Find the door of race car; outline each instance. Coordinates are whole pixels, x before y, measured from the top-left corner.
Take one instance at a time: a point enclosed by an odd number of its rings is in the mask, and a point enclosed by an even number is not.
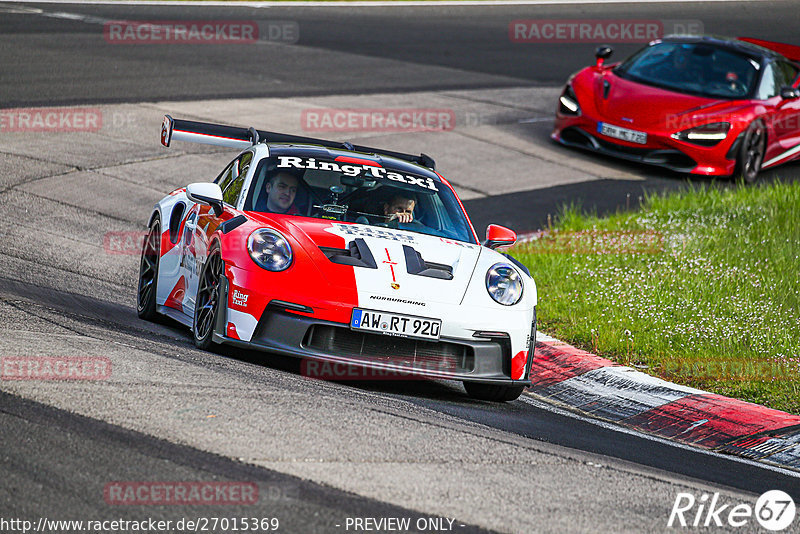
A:
[[[195,203],[189,209],[180,243],[180,256],[178,276],[184,280],[184,295],[181,303],[183,312],[191,317],[194,312],[194,302],[197,289],[197,244],[196,233],[198,222],[198,216],[200,205]]]
[[[235,216],[235,206],[242,190],[252,156],[252,152],[246,152],[234,160],[217,179],[223,194],[223,213],[218,217],[210,206],[203,204],[194,204],[190,209],[182,244],[181,276],[184,276],[186,288],[183,305],[184,314],[194,317],[195,301],[198,287],[199,279],[208,256],[211,237],[221,223]]]

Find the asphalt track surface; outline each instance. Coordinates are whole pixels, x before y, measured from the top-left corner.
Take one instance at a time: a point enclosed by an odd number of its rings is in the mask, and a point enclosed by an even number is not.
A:
[[[302,378],[296,360],[225,350],[214,356],[195,350],[186,331],[172,324],[154,325],[137,320],[133,306],[137,257],[103,257],[92,263],[74,254],[105,230],[141,225],[146,202],[126,208],[127,198],[108,198],[108,210],[86,211],[69,199],[24,189],[27,184],[60,171],[57,157],[42,156],[34,169],[16,172],[20,156],[3,152],[2,211],[4,217],[0,264],[1,351],[3,355],[84,354],[87,350],[110,355],[119,374],[110,384],[93,385],[0,383],[0,472],[0,517],[76,519],[121,517],[278,516],[286,532],[339,532],[346,517],[456,516],[459,531],[663,531],[677,491],[720,492],[735,502],[750,501],[765,490],[780,488],[800,500],[800,479],[792,474],[615,430],[524,400],[499,406],[467,399],[458,383],[443,382],[321,383]],[[327,9],[304,7],[259,9],[0,4],[0,101],[3,107],[224,98],[377,93],[556,85],[591,58],[592,45],[519,45],[508,42],[508,21],[520,18],[629,18],[701,20],[707,32],[768,38],[797,44],[795,29],[800,18],[794,2]],[[297,21],[301,30],[298,46],[162,47],[108,45],[102,38],[102,23],[21,12],[28,8],[108,19],[260,19]],[[255,507],[112,507],[103,502],[102,487],[113,480],[245,480],[257,482],[264,497]],[[615,209],[631,191],[635,199],[650,182],[661,188],[682,187],[678,177],[642,170],[645,181],[594,181],[468,201],[479,215],[504,209],[508,218],[578,196],[595,200],[600,211]],[[231,420],[227,426],[210,427],[205,413],[217,413]],[[265,403],[272,419],[257,421]],[[88,185],[78,195],[104,194]],[[790,166],[777,178],[792,177],[798,170]],[[619,45],[620,57],[638,45]],[[80,235],[77,246],[64,235]]]
[[[219,97],[288,96],[315,94],[351,94],[493,87],[531,84],[556,85],[593,59],[594,43],[568,44],[517,44],[509,39],[508,24],[515,19],[619,19],[699,21],[707,33],[735,36],[741,35],[799,44],[796,31],[800,18],[795,1],[762,2],[710,2],[481,6],[316,8],[312,7],[188,7],[45,4],[10,4],[0,19],[0,61],[5,71],[0,83],[0,101],[6,106],[213,98]],[[104,40],[102,20],[201,20],[293,21],[300,27],[296,46],[252,45],[203,46],[181,45],[170,46],[109,44]],[[51,16],[38,16],[9,12],[22,5],[43,10]],[[613,57],[623,58],[643,45],[619,44]],[[88,15],[101,20],[89,22],[58,17],[57,12]],[[412,76],[411,66],[435,68],[422,76]],[[372,60],[371,69],[353,62],[352,55]]]

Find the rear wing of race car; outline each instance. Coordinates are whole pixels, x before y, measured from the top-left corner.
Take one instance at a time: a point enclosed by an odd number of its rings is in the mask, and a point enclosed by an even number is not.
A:
[[[800,62],[800,46],[798,46],[782,43],[746,37],[737,37],[738,40],[754,44],[778,53],[782,55],[791,61]]]
[[[243,149],[260,142],[277,143],[307,144],[323,146],[329,148],[350,150],[360,152],[384,155],[415,163],[431,169],[435,169],[435,163],[433,159],[425,154],[413,155],[356,145],[345,142],[338,142],[259,130],[252,127],[248,128],[229,126],[178,119],[165,115],[162,125],[161,136],[161,143],[168,148],[172,140],[200,143],[233,148]]]

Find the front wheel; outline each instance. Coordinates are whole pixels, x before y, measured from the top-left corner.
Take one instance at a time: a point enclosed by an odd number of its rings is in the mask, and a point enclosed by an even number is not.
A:
[[[524,390],[525,386],[508,386],[470,382],[464,382],[464,386],[468,395],[474,399],[496,402],[504,402],[516,400],[521,395]]]
[[[213,335],[217,317],[217,310],[220,293],[220,284],[224,266],[219,249],[215,247],[211,251],[204,266],[199,280],[197,294],[195,301],[195,310],[192,330],[195,345],[204,350],[210,349],[214,343]]]
[[[155,321],[159,317],[156,308],[156,294],[160,256],[160,221],[157,216],[150,225],[150,229],[143,245],[140,263],[139,281],[137,295],[137,313],[140,318],[150,321]]]
[[[742,144],[739,148],[737,159],[737,176],[741,176],[746,183],[754,183],[761,168],[766,150],[766,129],[761,121],[757,120],[749,125],[742,139]]]

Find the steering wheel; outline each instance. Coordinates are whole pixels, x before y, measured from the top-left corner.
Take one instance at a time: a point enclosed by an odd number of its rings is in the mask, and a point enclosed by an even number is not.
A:
[[[725,82],[715,82],[710,84],[710,87],[716,92],[718,90],[733,96],[743,96],[747,91],[747,87],[741,80],[732,80]]]

